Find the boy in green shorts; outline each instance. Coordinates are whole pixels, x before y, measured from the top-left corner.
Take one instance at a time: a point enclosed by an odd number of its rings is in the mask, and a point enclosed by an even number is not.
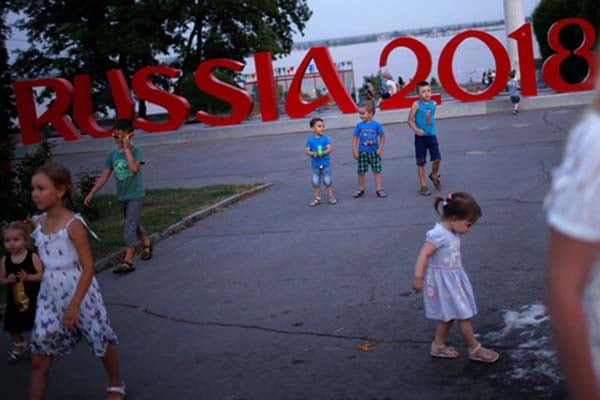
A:
[[[388,196],[382,189],[382,180],[381,173],[382,169],[381,156],[385,143],[384,130],[380,123],[374,120],[375,108],[373,102],[367,101],[359,105],[359,116],[361,120],[356,126],[353,132],[353,140],[352,144],[353,156],[358,162],[357,170],[358,178],[358,188],[353,194],[353,198],[358,198],[364,195],[365,181],[365,174],[368,170],[370,165],[373,172],[376,188],[376,195],[381,198]]]

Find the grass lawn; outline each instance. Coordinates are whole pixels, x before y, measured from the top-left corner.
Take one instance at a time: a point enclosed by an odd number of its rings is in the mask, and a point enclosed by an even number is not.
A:
[[[248,190],[256,185],[214,185],[192,189],[147,189],[142,216],[142,223],[147,234],[159,232],[182,219],[182,218],[231,196]],[[115,194],[96,195],[93,201],[99,211],[99,217],[90,222],[90,227],[99,236],[100,242],[90,237],[90,241],[95,261],[110,255],[123,248],[122,230],[123,226],[123,219],[121,207]]]
[[[144,228],[148,235],[161,231],[182,219],[182,218],[231,196],[248,190],[257,185],[214,185],[199,188],[187,189],[147,189],[144,207],[142,213],[142,221]],[[110,194],[96,195],[93,201],[99,213],[99,217],[90,222],[90,227],[99,236],[100,242],[90,236],[89,240],[95,261],[108,256],[122,249],[123,243],[122,233],[123,225],[123,219],[121,207],[116,195]],[[0,285],[0,304],[4,303],[6,290],[6,286]],[[1,249],[0,256],[5,252]]]

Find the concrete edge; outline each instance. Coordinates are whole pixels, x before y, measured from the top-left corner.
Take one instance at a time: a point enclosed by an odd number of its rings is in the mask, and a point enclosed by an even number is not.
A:
[[[160,232],[151,234],[149,237],[152,243],[155,244],[168,237],[177,234],[190,227],[197,222],[208,217],[213,214],[224,211],[223,209],[236,203],[247,199],[271,187],[273,183],[265,183],[240,193],[236,194],[224,199],[217,203],[193,213],[183,218],[179,221],[169,226]],[[96,274],[110,268],[118,262],[122,256],[124,251],[120,250],[95,262],[94,266]]]

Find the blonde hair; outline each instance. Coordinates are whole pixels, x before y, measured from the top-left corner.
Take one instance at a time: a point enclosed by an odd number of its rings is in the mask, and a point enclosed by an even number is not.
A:
[[[4,236],[6,231],[12,230],[19,231],[26,244],[32,243],[31,232],[32,228],[30,222],[26,221],[13,221],[6,225],[2,230],[2,236]]]

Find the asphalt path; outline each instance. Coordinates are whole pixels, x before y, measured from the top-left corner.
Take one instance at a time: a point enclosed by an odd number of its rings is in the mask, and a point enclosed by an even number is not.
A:
[[[389,197],[376,198],[372,176],[368,175],[365,196],[355,200],[350,195],[356,187],[356,163],[351,155],[351,129],[328,130],[333,146],[332,167],[337,205],[307,206],[312,197],[309,162],[303,151],[307,134],[268,135],[231,140],[206,138],[180,143],[145,146],[144,180],[149,188],[190,187],[221,183],[272,183],[269,189],[213,215],[182,232],[157,243],[152,261],[136,261],[137,271],[122,277],[106,271],[97,275],[119,342],[118,350],[130,399],[336,399],[559,399],[565,397],[543,305],[546,234],[542,204],[549,187],[550,171],[559,162],[568,131],[582,110],[582,106],[552,109],[441,120],[437,121],[442,157],[443,193],[468,190],[482,206],[483,217],[462,240],[463,263],[473,285],[479,310],[472,323],[482,342],[500,352],[501,358],[494,366],[469,362],[463,342],[455,327],[449,341],[462,353],[460,360],[434,360],[428,355],[435,324],[424,317],[422,297],[411,292],[414,263],[426,232],[438,220],[431,197],[419,196],[412,137],[406,123],[385,125],[387,142],[383,154],[383,186]],[[106,384],[103,370],[84,343],[72,355],[57,360],[51,370],[48,399],[99,399]],[[29,357],[15,365],[0,364],[0,399],[26,399]],[[101,168],[105,150],[56,156],[74,172]],[[0,352],[8,349],[8,335],[2,336]],[[357,345],[373,344],[375,349],[363,351]],[[112,181],[104,191],[115,190]]]

